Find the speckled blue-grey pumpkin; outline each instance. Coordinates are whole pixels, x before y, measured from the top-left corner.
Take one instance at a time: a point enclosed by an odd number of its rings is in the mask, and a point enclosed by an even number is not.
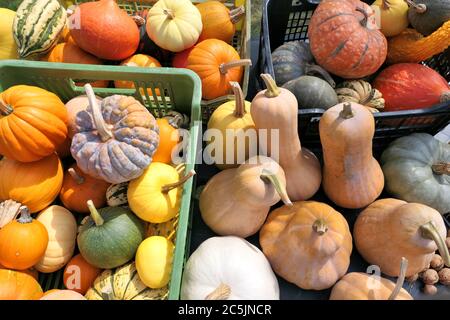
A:
[[[103,99],[100,107],[96,104],[95,99],[91,102],[94,93],[87,90],[87,95],[91,97],[89,106],[86,111],[82,111],[77,114],[77,132],[72,139],[71,152],[72,156],[76,159],[78,167],[87,174],[93,177],[104,180],[110,183],[122,183],[139,177],[150,163],[159,143],[159,130],[155,119],[147,109],[133,97],[114,95]]]

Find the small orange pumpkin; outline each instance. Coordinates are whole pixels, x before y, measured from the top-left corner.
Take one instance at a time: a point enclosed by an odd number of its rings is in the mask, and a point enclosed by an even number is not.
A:
[[[0,230],[0,263],[7,268],[18,270],[24,270],[29,268],[38,263],[41,258],[44,254],[49,240],[48,233],[44,225],[31,217],[27,208],[25,207],[21,207],[20,212],[20,217],[16,220],[11,221]]]
[[[82,172],[74,163],[66,172],[64,176],[63,185],[60,192],[60,198],[62,202],[67,209],[81,213],[89,213],[89,209],[86,203],[88,200],[92,200],[95,206],[100,208],[106,205],[106,192],[110,184],[102,180],[93,178]]]
[[[213,39],[208,39],[201,42],[193,48],[188,57],[187,68],[192,70],[198,74],[202,82],[202,91],[204,99],[211,100],[231,93],[231,88],[230,81],[240,82],[243,75],[243,66],[247,66],[251,65],[251,60],[247,59],[240,59],[238,52],[232,46],[221,40]]]
[[[38,282],[31,276],[23,272],[19,272],[11,270],[0,269],[0,300],[37,300],[41,298],[43,294],[43,291]]]
[[[164,118],[160,118],[156,120],[159,128],[159,135],[160,141],[157,149],[153,157],[153,161],[158,162],[162,162],[168,164],[172,163],[172,153],[176,147],[180,139],[179,132],[178,134],[178,129],[173,126],[168,119]]]
[[[37,270],[33,268],[29,268],[29,269],[19,271],[17,272],[22,272],[27,274],[31,276],[36,280],[38,280],[38,278],[39,274]],[[9,269],[0,264],[0,269],[2,269],[9,270]]]
[[[68,263],[65,268],[63,278],[64,284],[66,288],[77,292],[84,295],[87,291],[92,285],[97,277],[101,272],[102,270],[90,264],[85,260],[81,254],[77,254]]]

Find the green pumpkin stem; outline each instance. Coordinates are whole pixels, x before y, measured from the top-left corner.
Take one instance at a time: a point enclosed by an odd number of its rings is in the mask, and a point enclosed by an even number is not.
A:
[[[354,117],[353,111],[350,103],[346,102],[345,102],[343,106],[343,110],[340,112],[339,116],[344,119],[349,119],[353,117]]]
[[[78,185],[80,185],[84,183],[85,181],[85,179],[80,175],[76,172],[74,168],[70,168],[69,167],[68,172]]]
[[[276,84],[275,80],[274,80],[270,74],[262,74],[260,75],[265,84],[267,88],[264,93],[266,97],[271,98],[272,98],[276,97],[280,95],[280,90]]]
[[[319,218],[314,222],[312,226],[313,230],[319,234],[321,236],[327,232],[328,230],[328,226],[326,222],[323,219]]]
[[[284,204],[288,206],[292,206],[293,205],[287,193],[286,188],[286,187],[281,184],[277,176],[266,170],[263,170],[263,171],[260,177],[264,180],[262,181],[267,181],[273,185],[276,191],[279,195]]]
[[[92,110],[92,115],[95,127],[102,141],[105,142],[113,137],[112,133],[107,127],[102,115],[101,110],[96,100],[95,94],[91,85],[89,83],[84,86],[86,94],[88,98],[89,104]]]
[[[19,213],[20,209],[22,205],[19,203],[13,200],[6,200],[0,203],[0,228],[1,228],[7,224],[15,219]]]
[[[438,250],[443,259],[446,266],[450,268],[450,257],[449,253],[448,248],[443,238],[440,234],[432,220],[431,221],[419,227],[422,234],[422,236],[435,242],[438,248]]]
[[[9,115],[13,112],[13,108],[10,105],[6,104],[0,97],[0,115],[4,116],[8,116]]]
[[[239,83],[234,81],[230,81],[230,83],[233,93],[235,97],[235,109],[234,116],[237,118],[242,118],[245,114],[245,101],[243,93]]]
[[[22,224],[31,223],[33,220],[30,214],[28,207],[24,206],[21,206],[19,209],[19,213],[20,215],[16,222],[18,222]]]
[[[164,185],[163,187],[162,185],[161,192],[163,193],[167,193],[171,190],[176,188],[182,185],[188,180],[196,174],[197,173],[193,170],[190,171],[178,181],[174,183]]]
[[[244,16],[245,12],[245,6],[243,5],[240,6],[234,9],[230,10],[230,21],[234,24],[238,23]]]
[[[410,7],[414,8],[414,10],[418,13],[425,13],[427,10],[427,8],[425,4],[417,4],[412,0],[405,0],[405,1]]]
[[[359,7],[358,6],[355,10],[363,14],[364,18],[360,21],[360,23],[363,27],[367,27],[368,19],[369,18],[368,14],[365,9]]]
[[[252,63],[251,59],[239,59],[241,60],[231,61],[226,63],[222,63],[219,67],[219,71],[223,74],[226,74],[230,69],[243,66],[251,66],[252,64]]]
[[[433,173],[438,175],[442,175],[447,174],[445,175],[450,175],[450,162],[439,162],[439,163],[432,165],[432,169]]]
[[[226,300],[230,297],[231,293],[231,288],[227,284],[221,283],[217,288],[205,297],[205,300]]]
[[[90,215],[96,226],[100,226],[104,224],[104,220],[96,208],[92,200],[88,200],[87,203],[90,213]]]
[[[405,279],[407,269],[408,265],[408,260],[402,256],[401,260],[400,271],[399,277],[397,279],[396,284],[393,290],[388,298],[388,300],[395,300],[400,292],[403,286]]]

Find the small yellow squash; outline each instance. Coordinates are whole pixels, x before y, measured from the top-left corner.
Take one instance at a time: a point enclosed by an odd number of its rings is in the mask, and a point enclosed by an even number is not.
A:
[[[377,17],[379,17],[381,32],[387,37],[395,36],[399,34],[406,29],[409,24],[407,15],[408,11],[408,4],[403,0],[377,0],[372,4],[372,8],[373,8]]]
[[[4,8],[0,8],[0,60],[7,59],[18,59],[17,47],[13,35],[12,28],[15,15],[14,11]]]

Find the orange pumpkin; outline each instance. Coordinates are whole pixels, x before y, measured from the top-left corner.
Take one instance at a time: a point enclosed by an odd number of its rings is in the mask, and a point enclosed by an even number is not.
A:
[[[31,276],[25,273],[11,270],[0,269],[0,300],[37,300],[41,298],[43,294],[42,289],[37,281]]]
[[[150,68],[161,67],[160,62],[154,58],[148,55],[142,54],[136,54],[123,61],[121,64],[123,66],[146,67]],[[131,89],[136,87],[132,81],[125,81],[115,80],[114,84],[116,88],[122,88]],[[152,96],[153,94],[151,89],[147,89],[148,95]],[[157,88],[155,91],[156,95],[159,95],[159,91]],[[143,90],[141,90],[141,94],[145,95],[144,94]]]
[[[38,278],[39,274],[37,270],[33,268],[29,268],[29,269],[18,271],[16,272],[22,272],[31,276],[36,280],[38,280]],[[0,269],[2,269],[9,270],[9,269],[0,264]]]
[[[23,162],[30,162],[39,160],[53,153],[59,145],[63,143],[67,135],[67,112],[61,100],[54,94],[38,87],[23,85],[11,87],[0,94],[0,155]]]
[[[95,280],[102,270],[98,268],[93,266],[86,261],[80,253],[71,259],[66,266],[64,272],[63,279],[65,287],[69,289],[77,292],[84,295],[87,291],[92,285]]]
[[[156,119],[159,129],[159,135],[160,141],[157,149],[153,157],[153,161],[158,162],[162,162],[168,164],[172,163],[172,153],[176,147],[180,139],[180,137],[177,129],[170,123],[168,119],[164,118]]]
[[[62,202],[67,209],[81,213],[90,213],[89,209],[86,204],[88,200],[92,200],[95,206],[100,208],[106,205],[106,192],[110,184],[102,180],[93,178],[83,172],[74,164],[65,173],[62,187],[60,193],[60,198]]]
[[[75,44],[70,42],[65,43],[61,43],[55,46],[46,57],[42,59],[49,62],[69,63],[86,64],[98,65],[102,64],[102,61],[96,57],[84,51]],[[98,80],[90,84],[94,87],[108,87],[108,81],[103,80]],[[85,83],[79,82],[75,83],[79,86],[83,86]]]
[[[199,43],[193,48],[188,57],[187,68],[192,70],[198,74],[202,82],[202,95],[204,99],[211,100],[231,93],[231,88],[230,81],[240,82],[243,74],[243,66],[251,65],[251,60],[247,59],[240,59],[239,55],[233,47],[222,40],[212,39],[208,39]]]
[[[19,219],[12,221],[0,229],[0,263],[4,266],[10,269],[21,270],[27,269],[38,263],[41,258],[44,254],[49,240],[48,233],[44,225],[31,217],[26,207],[21,207]]]

